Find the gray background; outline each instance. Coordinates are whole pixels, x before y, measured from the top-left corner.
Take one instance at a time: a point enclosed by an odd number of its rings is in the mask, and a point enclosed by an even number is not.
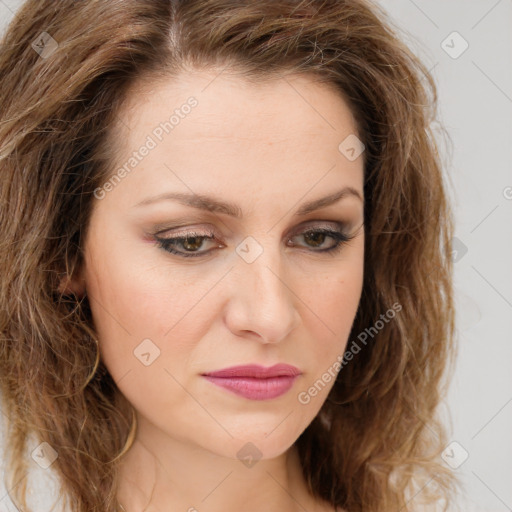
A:
[[[387,10],[406,43],[423,59],[437,82],[439,93],[439,120],[449,131],[453,144],[452,151],[440,141],[446,164],[445,169],[453,186],[449,192],[455,208],[457,247],[455,274],[457,309],[457,331],[460,343],[459,358],[445,408],[451,414],[451,445],[445,453],[448,462],[460,476],[464,489],[458,500],[459,507],[466,512],[503,512],[512,510],[512,371],[512,238],[511,234],[512,202],[512,0],[381,0],[380,4]],[[41,511],[40,492],[52,495],[51,473],[30,461],[34,474],[32,487]],[[0,33],[5,28],[22,2],[18,0],[0,0]],[[5,491],[0,483],[0,512],[16,510],[5,496]]]

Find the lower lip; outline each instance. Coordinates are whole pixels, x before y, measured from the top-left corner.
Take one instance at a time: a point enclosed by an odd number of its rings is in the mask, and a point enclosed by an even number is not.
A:
[[[252,400],[266,400],[275,398],[284,394],[292,387],[297,376],[281,376],[262,379],[264,378],[236,377],[224,378],[205,375],[204,377],[215,385],[222,387],[236,394]]]

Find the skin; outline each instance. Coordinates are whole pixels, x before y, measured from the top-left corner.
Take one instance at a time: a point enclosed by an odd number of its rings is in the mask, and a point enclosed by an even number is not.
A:
[[[294,442],[317,415],[335,380],[328,382],[307,404],[299,403],[298,394],[305,391],[327,371],[345,349],[362,291],[364,251],[363,201],[353,194],[298,219],[293,214],[303,203],[326,196],[347,185],[363,194],[363,157],[350,161],[337,148],[348,135],[358,133],[351,111],[338,93],[306,76],[287,76],[262,85],[249,84],[236,75],[211,69],[190,72],[175,79],[133,88],[121,114],[116,140],[120,166],[141,146],[149,134],[192,95],[199,103],[127,176],[101,199],[96,199],[84,248],[85,256],[81,274],[61,286],[89,296],[103,361],[123,394],[137,410],[138,430],[135,442],[122,461],[119,498],[127,512],[173,510],[212,512],[229,511],[333,511],[329,505],[308,494]],[[269,366],[279,362],[291,364],[303,371],[289,392],[275,399],[259,401],[238,396],[207,381],[199,374],[249,362]],[[204,193],[237,204],[243,212],[242,220],[217,212],[206,212],[169,200],[136,207],[138,202],[166,191]],[[217,240],[189,241],[204,256],[184,258],[160,249],[151,234],[158,230],[168,237],[190,231],[192,227],[207,235],[212,228]],[[323,225],[355,236],[332,255],[319,252],[336,244],[329,236],[310,239],[303,232]],[[147,367],[133,354],[136,347],[147,337],[160,349],[160,355]],[[253,237],[264,251],[249,265],[235,250],[248,235]],[[251,468],[243,465],[236,453],[250,441],[257,447],[262,456]],[[176,248],[186,253],[188,246],[181,245]]]

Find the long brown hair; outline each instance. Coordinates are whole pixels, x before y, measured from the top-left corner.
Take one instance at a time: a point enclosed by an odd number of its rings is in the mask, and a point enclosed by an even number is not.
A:
[[[350,104],[364,145],[365,259],[363,294],[349,340],[361,346],[356,357],[345,362],[320,413],[297,440],[304,475],[312,493],[351,512],[413,509],[421,498],[448,504],[457,482],[439,458],[447,435],[436,411],[446,389],[455,346],[451,248],[453,222],[442,171],[442,164],[431,126],[436,117],[437,95],[433,77],[402,41],[384,10],[366,0],[144,0],[51,1],[27,0],[9,25],[0,47],[0,259],[2,266],[0,285],[0,382],[6,423],[7,485],[14,503],[26,510],[26,475],[30,458],[26,449],[32,432],[59,453],[52,466],[60,479],[62,495],[74,512],[111,512],[117,510],[118,461],[131,445],[136,427],[133,411],[100,360],[88,299],[81,300],[56,292],[62,275],[73,275],[83,262],[82,246],[96,190],[112,171],[115,145],[108,137],[117,121],[116,114],[135,79],[170,78],[190,69],[211,66],[229,67],[250,81],[267,80],[284,73],[307,74],[333,86]],[[390,321],[381,321],[395,303],[402,308]],[[362,332],[373,333],[365,345],[357,342]]]

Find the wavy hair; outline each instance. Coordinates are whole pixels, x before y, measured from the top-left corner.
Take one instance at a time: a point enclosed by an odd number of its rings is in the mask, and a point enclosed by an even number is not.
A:
[[[365,252],[363,292],[350,337],[356,339],[381,320],[382,327],[351,361],[345,361],[322,408],[296,442],[309,492],[351,512],[410,511],[422,500],[447,508],[458,482],[439,458],[447,439],[438,407],[446,393],[455,347],[451,246],[454,225],[432,123],[437,117],[437,86],[426,68],[404,43],[384,10],[369,0],[137,0],[55,1],[27,0],[11,21],[0,46],[0,255],[0,388],[6,420],[6,484],[13,502],[25,510],[29,436],[50,444],[59,454],[52,466],[59,478],[61,496],[73,512],[112,512],[117,510],[118,462],[132,444],[137,426],[133,410],[102,363],[88,300],[57,292],[62,276],[73,276],[83,262],[82,246],[94,201],[94,190],[112,174],[116,145],[113,135],[118,113],[133,82],[174,78],[187,71],[215,66],[232,69],[251,82],[270,80],[288,73],[306,75],[331,85],[350,105],[364,146]],[[402,308],[390,322],[381,319],[395,302]]]

